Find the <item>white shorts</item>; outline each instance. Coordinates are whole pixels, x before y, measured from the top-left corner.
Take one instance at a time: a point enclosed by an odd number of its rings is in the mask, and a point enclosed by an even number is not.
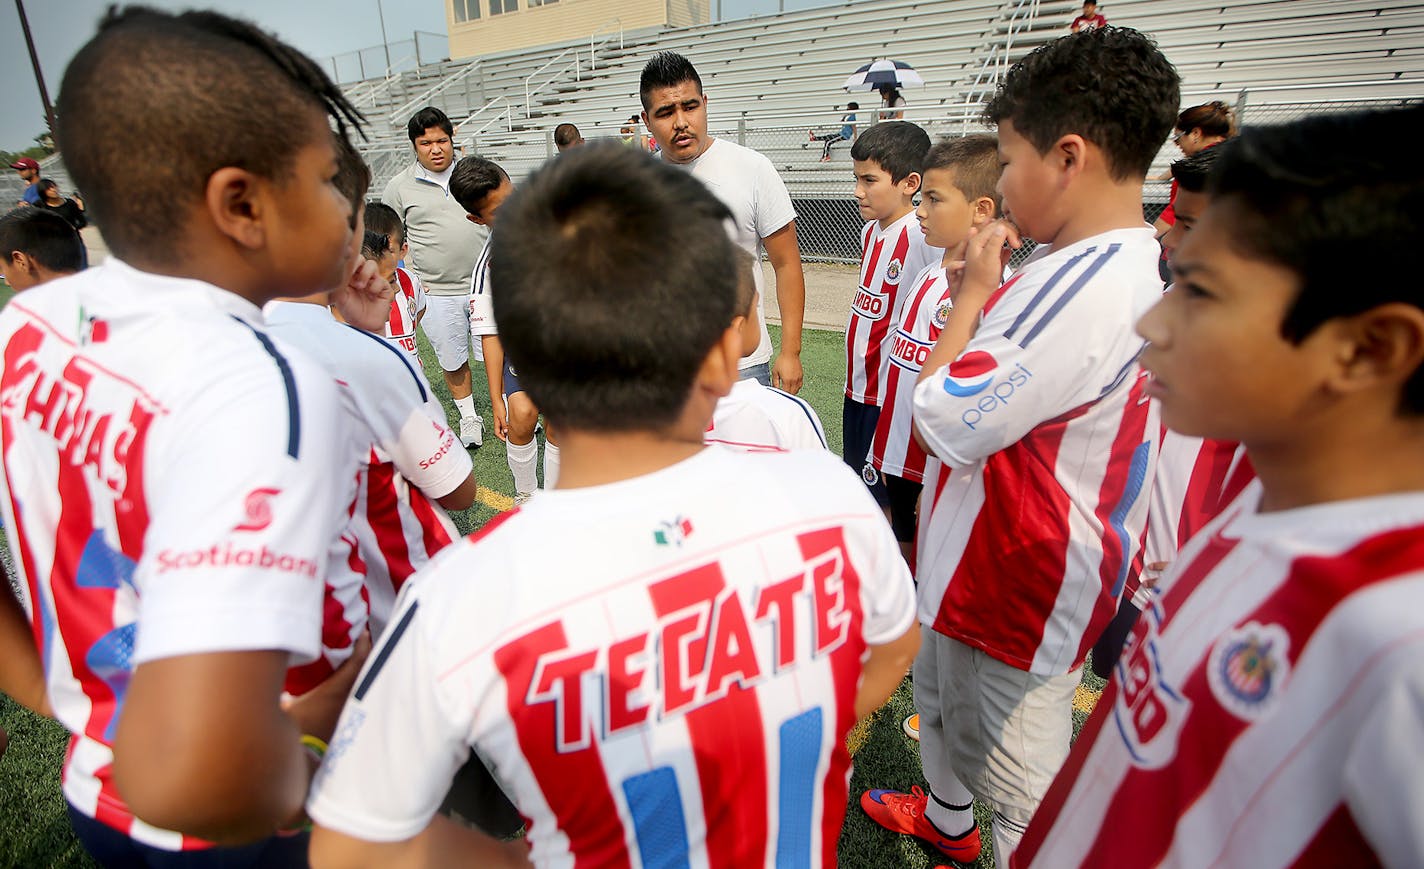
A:
[[[462,294],[457,296],[427,295],[427,306],[420,324],[434,350],[441,368],[447,372],[453,372],[470,363],[471,342],[469,326],[469,294]]]
[[[972,794],[1009,820],[1025,827],[1068,755],[1072,733],[1072,701],[1081,679],[1081,668],[1060,676],[1038,676],[1004,663],[979,650],[922,625],[921,645],[913,669],[916,709],[920,714],[920,747],[923,770],[933,790],[937,772],[954,774]]]

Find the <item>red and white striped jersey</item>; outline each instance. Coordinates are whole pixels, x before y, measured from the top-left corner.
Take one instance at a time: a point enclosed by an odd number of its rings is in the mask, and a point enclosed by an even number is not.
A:
[[[1204,439],[1177,433],[1162,426],[1159,456],[1153,480],[1143,561],[1148,565],[1172,561],[1186,542],[1237,497],[1254,476],[1243,447],[1234,442]]]
[[[367,622],[368,607],[373,638],[383,629],[400,583],[457,535],[443,511],[418,493],[437,499],[456,489],[469,475],[473,462],[447,425],[444,411],[420,374],[392,347],[366,332],[336,321],[325,306],[274,302],[265,311],[270,331],[311,354],[337,383],[351,446],[346,475],[351,480],[349,520],[333,551],[326,583],[335,590],[327,605],[326,671],[305,673],[304,685],[289,684],[289,692],[302,693],[349,656],[351,645]],[[344,631],[347,642],[336,643]]]
[[[416,336],[417,323],[420,313],[424,311],[426,304],[423,286],[416,274],[398,266],[396,270],[397,286],[392,302],[391,314],[385,329],[386,339],[405,352],[418,371],[421,367]]]
[[[880,472],[917,482],[923,481],[926,454],[913,437],[913,396],[917,378],[945,323],[952,305],[947,277],[941,263],[933,263],[919,273],[904,306],[903,315],[887,346],[888,363],[884,380],[883,403],[868,459]]]
[[[1265,867],[1355,865],[1419,866],[1424,863],[1424,756],[1418,749],[1424,726],[1424,493],[1378,496],[1261,514],[1259,481],[1184,548],[1162,595],[1142,614],[1103,697],[1012,859],[1021,866],[1222,866]]]
[[[55,716],[73,734],[63,773],[65,797],[77,810],[144,843],[172,851],[206,844],[135,820],[111,782],[112,740],[133,670],[157,658],[219,652],[282,648],[300,663],[318,653],[328,548],[341,524],[340,497],[336,389],[317,365],[268,336],[259,309],[236,295],[199,281],[143,273],[111,256],[105,263],[16,298],[0,314],[4,359],[0,380],[4,524],[24,582],[24,596]]]
[[[1108,231],[1057,250],[1040,247],[992,297],[965,352],[915,387],[913,420],[927,445],[952,472],[925,476],[929,520],[919,523],[918,572],[921,622],[1004,662],[1040,675],[1059,675],[1076,668],[1114,611],[1116,599],[1139,564],[1159,431],[1157,410],[1144,393],[1145,374],[1136,363],[1143,343],[1134,330],[1135,321],[1162,296],[1156,266],[1159,250],[1150,227]]]
[[[850,759],[845,746],[867,646],[896,640],[915,624],[911,580],[881,512],[856,476],[828,451],[744,454],[714,447],[654,474],[597,487],[549,491],[446,550],[401,595],[392,623],[347,704],[308,807],[317,823],[363,839],[385,841],[409,838],[427,825],[472,747],[485,761],[529,823],[530,857],[539,865],[750,867],[780,865],[833,865],[847,801]]]
[[[804,449],[827,449],[824,429],[814,409],[805,401],[796,396],[749,379],[735,382],[729,394],[718,401],[703,441],[747,452],[762,452]]]
[[[877,406],[882,404],[883,384],[888,363],[884,350],[896,326],[900,323],[903,304],[910,291],[911,280],[930,264],[939,262],[944,252],[927,244],[912,210],[882,230],[876,220],[863,226],[860,282],[852,301],[846,333],[847,380],[846,395],[854,401]]]

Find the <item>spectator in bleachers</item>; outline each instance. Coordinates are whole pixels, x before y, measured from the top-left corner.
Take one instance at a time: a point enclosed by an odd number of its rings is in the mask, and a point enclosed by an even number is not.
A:
[[[881,120],[904,120],[905,108],[909,105],[897,87],[885,83],[878,88],[882,101],[882,105],[879,114]]]
[[[781,350],[773,362],[771,342],[760,301],[758,309],[760,343],[756,352],[740,361],[741,375],[795,394],[802,387],[801,334],[805,300],[805,284],[796,232],[796,212],[785,184],[765,156],[728,140],[708,135],[707,101],[699,74],[686,58],[674,52],[659,52],[645,66],[640,77],[640,97],[644,110],[642,117],[661,147],[661,159],[688,171],[709,187],[733,214],[733,241],[756,258],[763,248],[775,274],[777,298],[782,321]],[[761,269],[756,270],[759,295],[764,298]]]
[[[643,135],[639,130],[640,116],[635,114],[620,128],[620,135],[624,144],[631,146],[636,145],[641,150],[650,150],[649,137]]]
[[[802,145],[803,149],[811,142],[823,142],[823,154],[820,162],[829,162],[831,158],[830,153],[833,145],[842,141],[851,141],[855,138],[857,117],[856,113],[860,108],[857,102],[851,101],[846,105],[850,111],[842,117],[842,125],[840,129],[829,134],[819,135],[813,130],[809,130],[810,142]]]
[[[554,130],[554,145],[560,153],[574,147],[584,144],[584,140],[578,128],[573,123],[561,123]]]
[[[1105,17],[1097,11],[1097,3],[1089,0],[1083,4],[1081,14],[1072,21],[1071,31],[1075,33],[1086,30],[1091,30],[1108,26]]]

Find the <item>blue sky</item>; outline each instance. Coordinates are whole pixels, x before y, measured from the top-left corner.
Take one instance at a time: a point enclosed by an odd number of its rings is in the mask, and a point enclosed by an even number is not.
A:
[[[382,43],[376,0],[145,0],[146,5],[174,10],[197,7],[213,9],[253,20],[318,60]],[[15,151],[30,147],[35,136],[45,130],[44,114],[14,3],[5,0],[0,3],[0,72],[6,85],[0,97],[0,149]],[[55,101],[64,69],[72,55],[89,39],[110,0],[27,0],[25,8],[50,98]],[[443,0],[380,0],[389,40],[411,39],[414,30],[446,34]]]

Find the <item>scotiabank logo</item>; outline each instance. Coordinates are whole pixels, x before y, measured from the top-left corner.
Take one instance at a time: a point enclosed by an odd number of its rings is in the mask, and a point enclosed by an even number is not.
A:
[[[438,450],[431,456],[420,461],[419,465],[421,469],[427,469],[433,466],[446,456],[454,445],[454,437],[452,432],[437,423],[431,422],[441,441]]]
[[[281,489],[264,487],[251,490],[244,500],[244,521],[234,527],[234,531],[259,531],[269,526],[273,518],[270,500],[281,493]]]
[[[981,351],[974,351],[965,354],[950,364],[943,388],[946,393],[958,397],[968,397],[982,392],[992,382],[998,363],[991,354]]]
[[[158,566],[157,573],[162,574],[176,570],[205,568],[250,567],[300,575],[314,580],[317,576],[317,563],[312,560],[273,551],[262,545],[255,548],[239,546],[229,543],[215,544],[207,549],[198,549],[186,551],[162,550],[157,555]]]

